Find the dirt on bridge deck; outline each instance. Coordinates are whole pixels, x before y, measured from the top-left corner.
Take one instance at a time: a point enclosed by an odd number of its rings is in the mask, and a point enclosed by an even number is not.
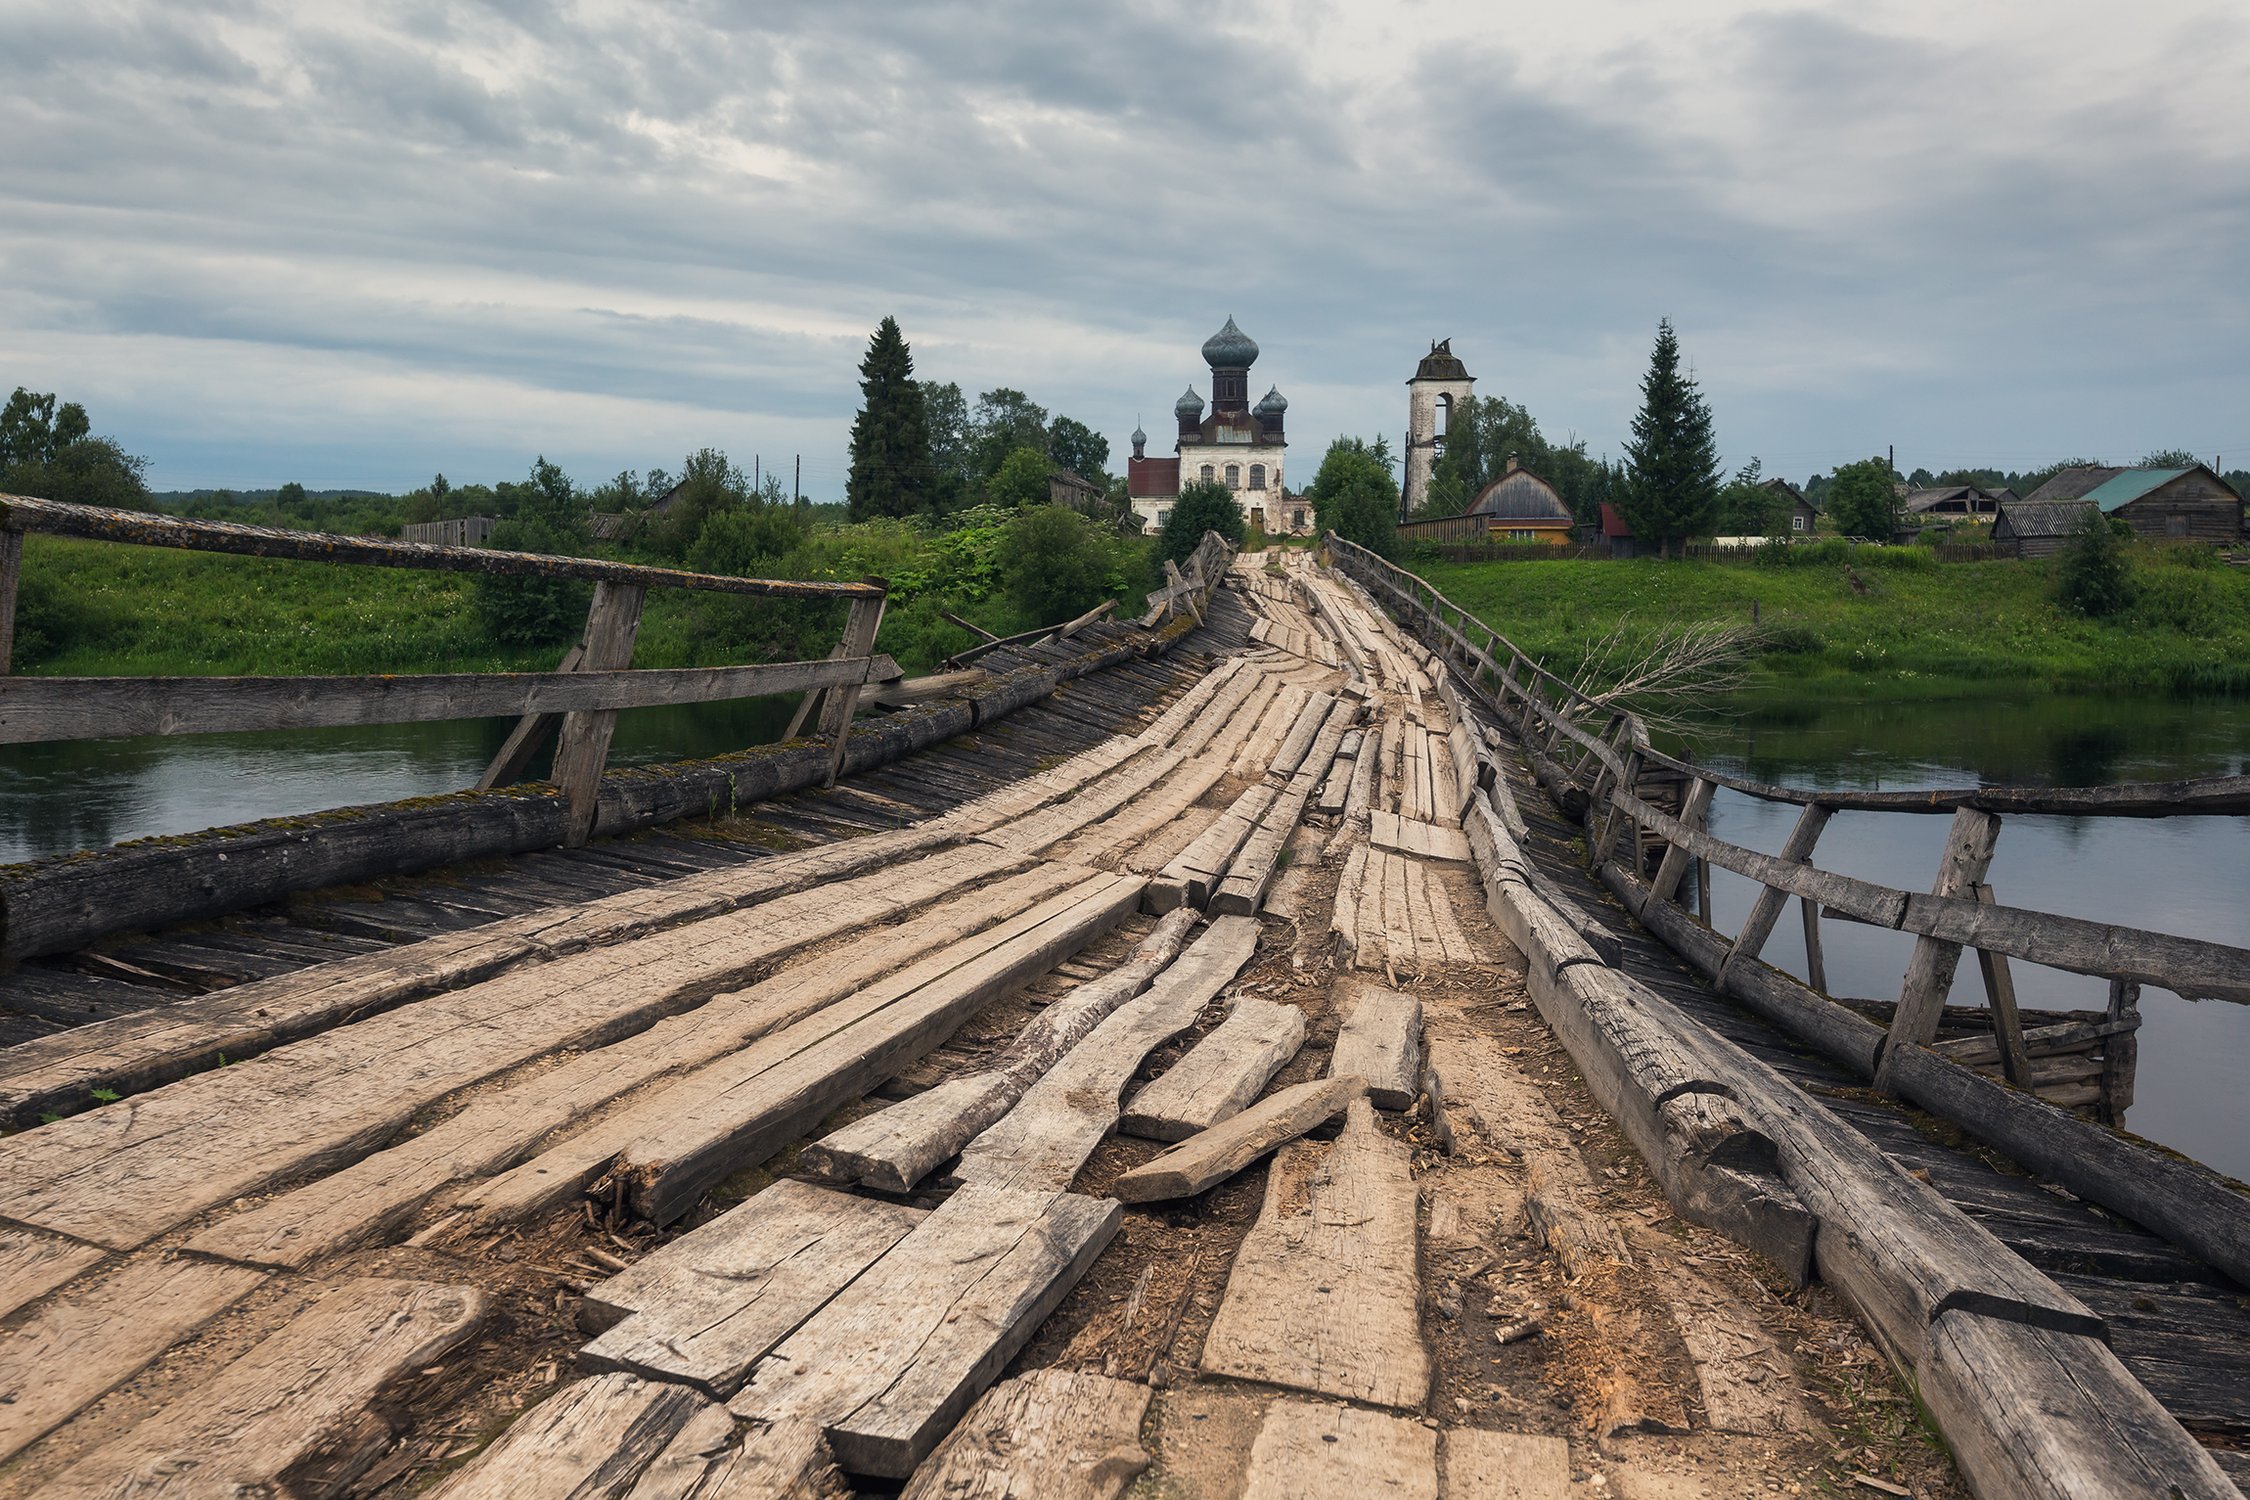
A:
[[[1244,558],[1203,639],[1230,652],[1210,670],[1148,666],[1130,690],[1089,681],[1015,723],[713,829],[620,848],[592,890],[538,882],[598,862],[542,863],[515,888],[531,913],[568,905],[614,924],[593,946],[542,954],[0,1141],[11,1201],[0,1209],[0,1493],[105,1494],[222,1482],[316,1495],[1405,1495],[1640,1496],[1965,1494],[1943,1450],[1842,1305],[1677,1217],[1526,1001],[1521,965],[1442,832],[1459,827],[1444,715],[1405,642],[1291,557],[1287,569]],[[1149,1196],[1149,1178],[1344,1063],[1370,1090],[1174,1196]],[[1191,1092],[1169,1141],[1116,1130],[1150,1083],[1197,1078]],[[323,966],[265,976],[262,1003],[295,1003]],[[880,1177],[905,1144],[938,1154],[901,1192]],[[696,916],[630,925],[620,911],[690,894]],[[444,877],[385,895],[442,912]],[[485,929],[447,922],[422,943]]]

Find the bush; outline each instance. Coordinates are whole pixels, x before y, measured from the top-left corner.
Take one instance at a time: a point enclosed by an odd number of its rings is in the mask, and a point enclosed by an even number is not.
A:
[[[591,585],[567,579],[478,574],[475,579],[474,596],[478,618],[489,639],[502,646],[519,647],[563,644],[580,632],[591,600]],[[508,520],[494,527],[489,545],[495,549],[562,555],[572,551],[572,540],[542,518]]]
[[[1182,563],[1198,548],[1207,532],[1217,531],[1228,543],[1240,548],[1246,532],[1243,511],[1228,488],[1214,481],[1200,481],[1183,488],[1167,516],[1158,544],[1158,559]]]
[[[792,515],[785,509],[754,503],[736,509],[710,512],[686,553],[685,566],[692,571],[743,577],[773,576],[804,536]]]
[[[1759,627],[1755,637],[1755,648],[1762,655],[1814,656],[1823,653],[1825,643],[1817,631],[1802,624],[1766,624]]]
[[[2063,609],[2087,618],[2105,618],[2122,612],[2133,604],[2135,591],[2123,540],[2105,517],[2091,512],[2062,556],[2058,577],[2058,597]]]
[[[1095,524],[1065,508],[1048,505],[1025,506],[1007,529],[1007,589],[1012,601],[1038,624],[1056,623],[1073,618],[1110,595],[1115,570],[1110,543]]]

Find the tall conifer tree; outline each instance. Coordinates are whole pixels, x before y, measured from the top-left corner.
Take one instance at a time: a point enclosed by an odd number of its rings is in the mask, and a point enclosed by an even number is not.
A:
[[[1668,319],[1661,320],[1649,370],[1643,381],[1644,405],[1633,424],[1633,438],[1626,446],[1625,479],[1618,502],[1636,537],[1658,542],[1663,556],[1670,557],[1674,543],[1711,532],[1718,514],[1721,474],[1710,412],[1695,380],[1680,373],[1678,341]]]
[[[930,507],[934,491],[934,469],[924,394],[914,378],[910,350],[895,319],[886,315],[876,331],[860,368],[863,404],[851,431],[851,455],[847,489],[848,511],[854,520],[914,514]]]

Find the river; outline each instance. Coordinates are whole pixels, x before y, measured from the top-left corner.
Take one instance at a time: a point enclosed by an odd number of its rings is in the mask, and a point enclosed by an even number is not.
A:
[[[1867,701],[1800,690],[1751,696],[1689,731],[1699,759],[1766,780],[1810,787],[1897,788],[1991,783],[2072,785],[2241,773],[2250,765],[2250,701],[2185,702],[2102,695],[2042,695]],[[457,790],[472,784],[506,732],[499,720],[302,732],[0,747],[0,863],[266,817]],[[2006,903],[2240,943],[2250,900],[2250,841],[2239,819],[2008,818],[1989,880]],[[2127,1120],[2132,1129],[2238,1176],[2250,1177],[2250,1007],[2144,991],[2137,1099]],[[621,713],[612,759],[632,765],[733,750],[774,740],[792,705],[772,700]],[[1905,888],[1928,888],[1947,818],[1845,813],[1831,823],[1818,849],[1822,865]],[[1854,923],[1827,923],[1823,951],[1835,993],[1894,997],[1911,940]],[[1784,840],[1795,810],[1723,792],[1712,809],[1715,832],[1770,853]],[[2105,988],[2097,980],[2016,964],[2021,1003],[2038,1008],[2099,1007]],[[1722,927],[1738,924],[1754,893],[1748,882],[1717,871],[1712,900]],[[1780,925],[1765,956],[1802,976],[1802,936],[1794,920]],[[1973,964],[1965,965],[1953,998],[1964,1004],[1982,999]]]

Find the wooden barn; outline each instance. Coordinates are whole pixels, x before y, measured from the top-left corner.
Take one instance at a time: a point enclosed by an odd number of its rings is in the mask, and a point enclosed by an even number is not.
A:
[[[1904,497],[1902,508],[1909,521],[1926,521],[1936,518],[1968,519],[1990,517],[1996,512],[1996,498],[1988,492],[1972,485],[1955,485],[1908,490]]]
[[[2062,470],[2026,498],[2030,501],[2085,499],[2094,502],[2105,515],[2123,517],[2141,537],[2156,540],[2189,541],[2232,546],[2243,539],[2243,499],[2205,464],[2191,467],[2154,469],[2091,466]]]
[[[1571,541],[1576,521],[1554,487],[1511,457],[1505,472],[1478,493],[1465,515],[1484,517],[1493,540],[1564,545]]]
[[[2098,514],[2098,509],[2090,499],[2036,501],[2014,500],[2002,502],[1993,524],[1992,540],[2004,556],[2034,558],[2053,556],[2064,548],[2090,515]]]

